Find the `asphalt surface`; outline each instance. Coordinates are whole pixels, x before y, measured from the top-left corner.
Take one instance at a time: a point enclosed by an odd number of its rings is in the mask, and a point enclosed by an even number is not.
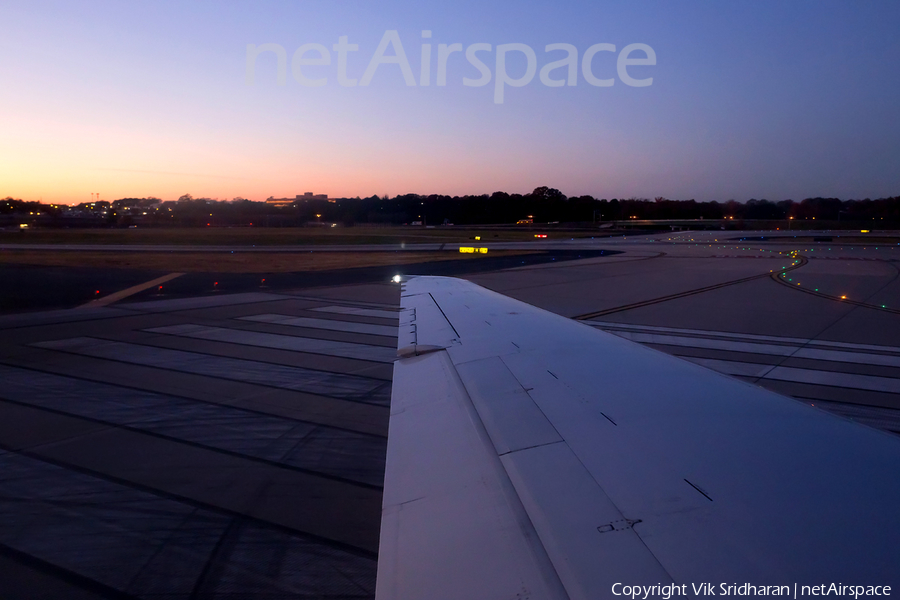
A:
[[[292,273],[187,273],[159,288],[149,289],[129,297],[128,301],[175,298],[197,295],[294,289],[387,281],[396,274],[457,276],[521,266],[560,262],[611,254],[607,249],[550,249],[539,253],[519,256],[486,256],[475,259],[444,260],[427,263],[404,264],[401,252],[395,265]],[[0,279],[3,283],[0,293],[0,314],[27,311],[69,308],[79,306],[117,291],[146,282],[178,269],[177,255],[172,258],[172,271],[50,267],[30,265],[0,264]]]

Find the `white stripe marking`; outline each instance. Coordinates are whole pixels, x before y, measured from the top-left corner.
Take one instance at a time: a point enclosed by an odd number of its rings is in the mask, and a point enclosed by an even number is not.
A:
[[[222,328],[191,324],[145,329],[149,332],[252,346],[328,355],[379,362],[390,363],[396,359],[396,351],[392,348],[316,339]]]
[[[311,310],[315,311],[362,316],[393,319],[398,319],[399,311],[394,311],[370,309],[342,306],[327,306],[323,307],[312,308]]]
[[[303,317],[294,317],[286,315],[272,314],[263,314],[243,317],[239,319],[248,321],[269,323],[281,325],[338,331],[396,337],[399,329],[395,326],[374,325],[372,324]]]
[[[884,377],[789,367],[773,367],[772,365],[691,357],[680,357],[724,374],[738,376],[755,377],[767,380],[774,380],[882,392],[900,394],[900,379]]]
[[[171,273],[146,282],[145,282],[91,301],[76,308],[84,308],[103,307],[126,298],[140,292],[165,283],[183,275],[183,273]]]
[[[666,335],[628,331],[613,331],[608,332],[630,340],[641,343],[750,353],[827,361],[860,364],[867,364],[900,368],[900,356],[822,349],[811,347],[800,348],[792,345],[786,346],[748,342]]]
[[[831,350],[824,350],[813,348],[802,348],[793,355],[794,358],[806,358],[818,360],[822,360],[863,364],[868,364],[893,367],[900,367],[900,356],[894,356],[877,354],[853,352],[846,352]]]
[[[765,373],[773,368],[773,365],[721,360],[705,358],[680,356],[680,358],[725,374],[736,376],[752,377],[757,378],[762,377]]]
[[[900,394],[900,379],[865,375],[850,374],[837,372],[802,369],[790,367],[776,367],[763,378],[769,379],[794,382],[874,391]]]
[[[747,342],[673,336],[649,333],[631,332],[620,332],[610,331],[618,336],[638,342],[664,345],[701,348],[782,356],[789,356],[797,350],[795,346],[784,346]]]
[[[582,321],[585,323],[612,332],[619,330],[638,332],[653,332],[702,336],[740,340],[764,341],[801,346],[806,345],[827,348],[836,348],[888,352],[900,354],[900,347],[815,340],[787,337],[769,336],[705,330],[697,330],[626,324],[610,322]]]

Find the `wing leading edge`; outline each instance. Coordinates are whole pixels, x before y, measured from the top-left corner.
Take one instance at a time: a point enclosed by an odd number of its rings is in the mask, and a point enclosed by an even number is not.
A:
[[[822,584],[895,585],[900,577],[900,521],[893,512],[900,502],[900,440],[764,390],[492,292],[463,280],[416,276],[403,284],[399,356],[395,363],[377,587],[378,600],[417,598],[611,598],[613,585],[714,583],[765,585]]]

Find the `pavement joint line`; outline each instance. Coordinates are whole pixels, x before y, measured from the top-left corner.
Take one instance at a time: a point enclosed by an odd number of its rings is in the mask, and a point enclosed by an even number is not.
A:
[[[262,383],[189,371],[173,367],[159,366],[120,359],[99,356],[73,350],[35,346],[40,348],[97,361],[107,361],[136,367],[183,374],[193,377],[217,379],[249,385],[291,392],[298,392],[328,401],[347,402],[389,408],[385,404],[366,399],[391,382],[370,378],[366,378],[378,383],[371,392],[355,397],[343,397],[321,393],[309,392],[267,383]],[[133,385],[127,386],[98,379],[68,375],[34,369],[39,372],[93,382],[130,389],[181,398],[186,400],[218,406],[230,407],[261,415],[320,425],[336,429],[351,431],[355,430],[310,420],[273,414],[236,405],[161,392],[146,388]],[[5,362],[0,361],[0,365],[15,366]],[[364,377],[350,375],[352,377]],[[216,355],[206,355],[212,357]]]
[[[67,418],[73,421],[82,421],[100,426],[107,430],[125,431],[138,436],[146,436],[177,445],[181,445],[254,463],[263,464],[275,469],[304,474],[310,477],[323,479],[349,486],[378,491],[383,490],[383,486],[301,466],[248,454],[238,451],[212,445],[208,443],[190,440],[148,429],[141,428],[138,424],[122,424],[104,420],[100,418],[76,414],[64,410],[37,405],[29,402],[2,397],[0,403],[5,403]],[[51,448],[61,444],[82,440],[95,436],[99,432],[93,431],[29,446],[12,451],[22,453],[28,452],[38,453],[45,448]]]
[[[369,375],[360,375],[354,372],[348,373],[340,370],[309,367],[299,364],[254,358],[250,359],[239,357],[229,353],[218,353],[208,350],[186,349],[182,346],[174,347],[160,343],[159,340],[176,339],[181,339],[167,334],[150,334],[158,337],[142,338],[138,341],[130,340],[123,340],[98,334],[94,336],[84,336],[114,342],[130,343],[147,347],[174,350],[179,350],[212,357],[233,358],[271,365],[301,368],[337,375],[347,375],[369,379],[389,384],[393,379],[376,377]],[[319,394],[310,394],[321,397],[330,398],[330,396]],[[142,333],[149,333],[145,330],[138,329],[133,330]],[[201,340],[197,338],[192,338],[202,342],[210,340]],[[32,344],[28,345],[38,348]]]
[[[132,391],[148,393],[216,407],[232,408],[255,415],[275,418],[298,423],[305,423],[358,434],[382,438],[386,438],[386,434],[374,433],[295,416],[290,416],[252,408],[236,403],[221,402],[193,397],[166,391],[161,391],[150,388],[111,382],[86,375],[77,375],[45,370],[0,359],[0,367],[5,367],[29,371],[50,376],[72,379],[83,382],[126,389]],[[387,405],[357,400],[348,400],[334,397],[302,392],[302,393],[329,401],[348,402],[387,409]],[[144,365],[109,359],[97,359],[84,355],[69,353],[69,354],[93,360],[106,360],[140,367]],[[375,389],[380,389],[391,382],[385,381]],[[6,399],[0,396],[0,402]],[[285,388],[275,388],[281,390]]]
[[[725,287],[764,278],[772,275],[770,272],[760,274],[708,286],[657,298],[638,302],[630,304],[575,316],[573,320],[587,320],[610,314],[644,307],[668,301],[719,289]],[[807,261],[801,256],[801,261],[781,270],[777,273],[785,273],[801,267],[805,265]]]
[[[155,286],[160,285],[183,275],[185,273],[172,273],[125,289],[91,301],[76,308],[88,308],[103,307]]]
[[[131,600],[137,600],[137,596],[132,595],[75,571],[0,542],[0,556],[4,556],[8,559],[19,564],[39,572],[43,575],[57,576],[63,582],[86,592],[95,594],[104,599]]]
[[[25,449],[17,449],[7,446],[0,440],[0,448],[11,454],[18,455],[121,486],[128,489],[135,490],[221,515],[242,517],[248,521],[269,529],[283,532],[295,538],[304,539],[366,558],[377,559],[377,551],[348,542],[330,538],[323,535],[304,530],[272,520],[264,516],[258,516],[182,493],[174,492],[152,485],[105,472],[93,467],[67,461],[51,456]]]
[[[140,329],[139,331],[146,333],[164,335],[179,339],[210,341],[220,344],[229,344],[249,348],[263,348],[267,350],[280,350],[298,354],[309,354],[317,356],[325,356],[344,360],[357,361],[374,365],[387,364],[393,364],[394,360],[393,355],[389,346],[378,346],[348,342],[334,342],[334,340],[328,340],[262,332],[250,329],[240,329],[217,326],[198,325],[193,323],[186,323],[181,325],[172,325]],[[393,357],[389,360],[357,357],[325,352],[318,348],[307,348],[303,349],[265,345],[260,343],[252,343],[232,335],[230,339],[218,339],[214,337],[204,337],[196,331],[181,332],[172,330],[184,326],[201,327],[206,330],[217,330],[224,331],[226,335],[237,333],[255,333],[266,336],[290,338],[291,340],[316,341],[332,342],[356,347],[360,350],[367,349],[383,350]]]

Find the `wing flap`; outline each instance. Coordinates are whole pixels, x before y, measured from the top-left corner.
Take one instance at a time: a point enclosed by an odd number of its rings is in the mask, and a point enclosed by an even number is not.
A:
[[[380,598],[454,600],[462,598],[567,598],[560,582],[474,410],[446,352],[434,352],[396,362],[395,367],[376,596]]]
[[[558,442],[562,439],[522,386],[498,356],[456,365],[457,370],[498,454],[502,455],[512,451]]]
[[[635,532],[640,526],[640,519],[627,519],[612,502],[564,441],[505,454],[502,462],[570,598],[591,599],[607,597],[613,583],[625,581],[651,581],[665,584],[673,581]]]

